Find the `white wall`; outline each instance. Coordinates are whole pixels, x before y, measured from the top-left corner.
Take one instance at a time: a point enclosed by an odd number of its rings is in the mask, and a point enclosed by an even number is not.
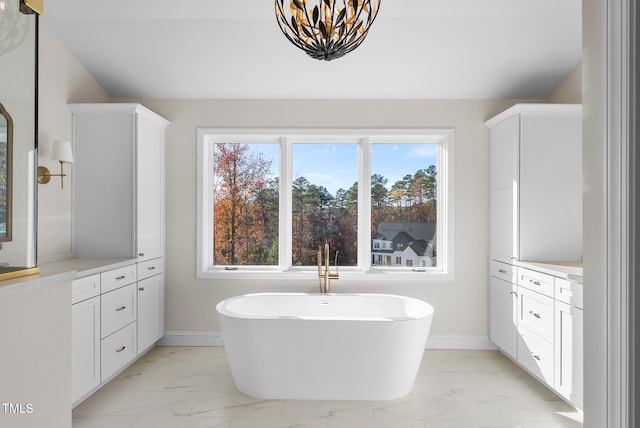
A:
[[[0,426],[15,428],[53,427],[66,428],[71,426],[71,287],[69,282],[54,283],[14,295],[0,297],[0,341],[2,348],[0,355],[0,403],[22,404],[24,413],[13,413],[0,408]],[[30,404],[33,412],[28,412],[26,404]],[[28,277],[21,280],[27,283]]]

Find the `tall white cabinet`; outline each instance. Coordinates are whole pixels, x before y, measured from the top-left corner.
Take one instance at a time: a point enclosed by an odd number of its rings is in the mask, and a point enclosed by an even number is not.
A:
[[[77,257],[134,257],[141,261],[162,257],[164,252],[164,162],[165,130],[170,122],[140,104],[108,104],[72,104],[68,106],[73,114],[74,186],[73,195],[74,207],[73,248]]]
[[[490,129],[491,187],[491,259],[507,263],[519,260],[528,261],[580,261],[582,256],[582,122],[580,105],[518,104],[486,122]]]
[[[165,130],[170,122],[140,104],[103,104],[69,104],[73,119],[74,178],[73,183],[73,249],[77,259],[92,260],[98,259],[125,260],[125,266],[76,280],[72,285],[74,296],[72,315],[73,338],[72,342],[73,402],[77,404],[155,344],[164,334],[164,243],[165,211]]]
[[[486,122],[490,133],[490,193],[491,197],[489,302],[490,306],[490,339],[506,354],[577,407],[582,407],[582,299],[574,296],[581,296],[582,286],[575,267],[582,262],[582,118],[580,105],[546,104],[518,104]]]

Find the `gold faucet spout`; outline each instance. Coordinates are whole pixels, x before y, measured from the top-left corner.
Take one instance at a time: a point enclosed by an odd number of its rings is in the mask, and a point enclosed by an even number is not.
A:
[[[337,255],[338,251],[336,251],[335,261],[336,267],[335,273],[332,273],[330,269],[330,260],[329,256],[330,250],[328,242],[324,248],[324,268],[322,265],[323,260],[322,247],[318,247],[317,259],[318,273],[320,292],[323,293],[331,293],[330,280],[333,279],[339,279],[339,276],[337,262]]]

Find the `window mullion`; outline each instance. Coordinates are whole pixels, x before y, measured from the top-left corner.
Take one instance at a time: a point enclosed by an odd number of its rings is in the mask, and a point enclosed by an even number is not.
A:
[[[359,268],[363,271],[369,271],[371,266],[371,168],[371,143],[370,138],[363,138],[359,140],[358,149],[358,217],[357,221],[358,225],[358,262]]]
[[[280,238],[279,245],[279,265],[282,270],[287,270],[291,268],[292,254],[292,152],[292,143],[290,138],[283,136],[280,140],[280,185],[279,226],[280,230],[279,234]]]

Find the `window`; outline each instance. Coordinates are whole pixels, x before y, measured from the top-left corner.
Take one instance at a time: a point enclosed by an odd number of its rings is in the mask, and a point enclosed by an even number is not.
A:
[[[337,263],[341,268],[341,276],[375,272],[405,274],[424,278],[424,274],[452,277],[453,211],[453,130],[245,130],[198,129],[198,278],[231,278],[253,273],[268,274],[308,275],[316,269],[319,247],[329,244],[331,251],[331,264]]]

